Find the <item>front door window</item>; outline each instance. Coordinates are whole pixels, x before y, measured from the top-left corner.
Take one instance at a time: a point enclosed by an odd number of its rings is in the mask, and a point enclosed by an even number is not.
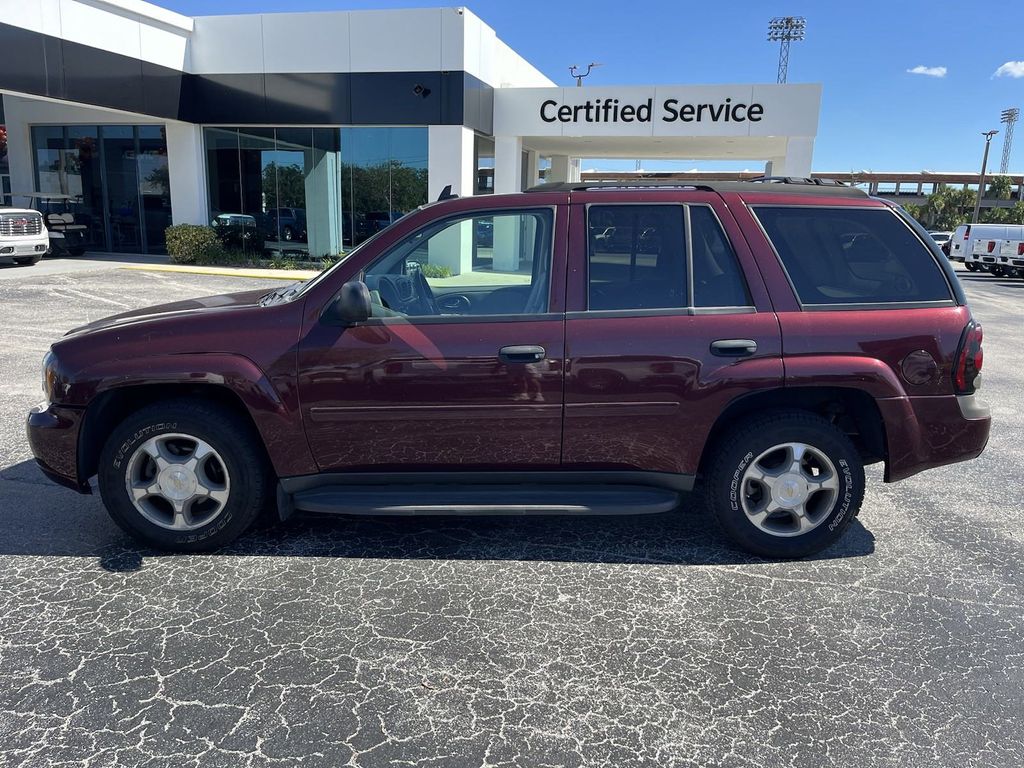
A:
[[[535,315],[547,312],[550,277],[553,215],[549,208],[530,211],[488,213],[447,220],[415,233],[390,251],[365,270],[364,279],[371,292],[375,316],[432,317],[522,315]]]

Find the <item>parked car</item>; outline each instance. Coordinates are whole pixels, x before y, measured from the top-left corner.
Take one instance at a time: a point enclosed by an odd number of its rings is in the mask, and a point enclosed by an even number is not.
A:
[[[0,206],[0,264],[10,264],[33,265],[39,262],[49,248],[49,237],[41,213],[34,210],[4,206]]]
[[[45,475],[87,494],[93,476],[112,519],[143,543],[169,550],[196,551],[220,547],[244,532],[265,512],[285,519],[297,512],[355,515],[659,513],[676,509],[683,494],[696,491],[733,542],[758,555],[786,558],[813,554],[837,541],[862,506],[866,464],[883,463],[885,483],[981,454],[990,435],[990,411],[977,395],[983,338],[951,266],[924,229],[897,207],[852,188],[791,183],[717,183],[691,188],[583,183],[517,194],[450,199],[423,207],[367,241],[336,266],[304,284],[186,301],[124,313],[77,328],[53,345],[43,361],[44,402],[28,415],[28,441]],[[459,256],[466,223],[511,218],[493,231],[517,233],[505,246],[533,271],[499,278]],[[587,218],[628,227],[640,213],[657,253],[607,254],[594,247]],[[425,252],[454,266],[452,277],[429,278],[417,267]]]
[[[1024,262],[1024,249],[1020,245],[1024,240],[1024,225],[978,224],[965,224],[957,227],[950,241],[951,245],[950,258],[962,262],[969,271],[988,271],[997,276],[1008,274],[1019,274],[1019,270],[1024,269],[1024,263],[1018,264],[1014,262]]]
[[[216,231],[219,239],[225,245],[239,247],[250,247],[262,249],[263,243],[256,219],[253,215],[234,213],[220,213],[212,220],[211,225]]]
[[[969,239],[972,244],[970,258],[975,265],[997,277],[1024,277],[1024,225],[974,225]]]
[[[305,209],[286,207],[268,210],[267,214],[268,218],[268,239],[273,240],[307,242],[307,222]]]
[[[947,257],[947,259],[950,255],[950,240],[953,233],[946,231],[929,231],[929,234]]]

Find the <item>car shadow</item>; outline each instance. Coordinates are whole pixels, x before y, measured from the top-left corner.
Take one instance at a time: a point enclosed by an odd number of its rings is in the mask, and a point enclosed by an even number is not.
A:
[[[259,526],[223,549],[202,557],[300,557],[399,560],[538,561],[573,563],[674,565],[728,565],[767,562],[736,549],[698,507],[696,497],[684,497],[684,503],[676,511],[655,515],[597,516],[477,517],[455,516],[406,517],[298,516],[283,524]],[[14,501],[0,512],[0,556],[40,556],[93,558],[108,572],[129,572],[144,569],[146,559],[176,556],[137,545],[110,522],[97,495],[84,496],[48,483],[31,460],[0,470],[0,499]],[[826,560],[865,556],[874,552],[875,538],[856,518],[838,543],[808,560]]]

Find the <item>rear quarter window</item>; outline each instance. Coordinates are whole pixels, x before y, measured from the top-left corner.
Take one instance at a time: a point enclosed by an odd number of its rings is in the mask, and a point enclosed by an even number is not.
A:
[[[950,287],[941,268],[930,251],[904,222],[889,208],[850,208],[759,206],[752,209],[778,254],[801,303],[805,305],[865,305],[952,301]]]

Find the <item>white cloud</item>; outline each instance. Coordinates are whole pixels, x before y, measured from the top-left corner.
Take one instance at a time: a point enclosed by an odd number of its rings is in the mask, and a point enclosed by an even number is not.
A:
[[[992,77],[1001,77],[1005,76],[1015,78],[1020,78],[1024,77],[1024,61],[1007,61],[997,68]]]
[[[947,73],[947,68],[944,66],[940,66],[930,67],[922,65],[919,65],[905,71],[908,73],[939,78],[945,77]]]

